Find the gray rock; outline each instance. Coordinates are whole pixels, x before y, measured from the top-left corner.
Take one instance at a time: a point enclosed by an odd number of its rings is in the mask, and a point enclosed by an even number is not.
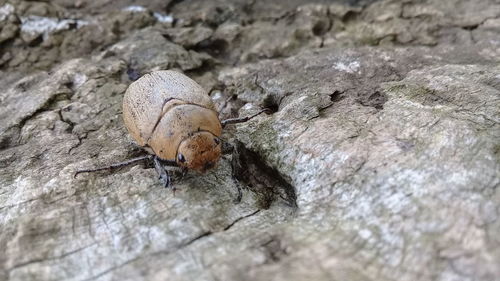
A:
[[[185,70],[195,69],[202,65],[204,57],[196,52],[189,52],[182,47],[169,41],[158,31],[154,31],[150,29],[145,29],[139,31],[123,41],[121,41],[109,48],[109,52],[106,56],[114,55],[126,61],[130,68],[134,69],[142,73],[146,73],[147,71],[174,68]]]
[[[165,30],[165,34],[174,42],[187,48],[191,48],[194,47],[205,40],[209,39],[213,33],[212,29],[206,27],[199,26],[195,27],[191,27],[173,28]]]
[[[277,276],[275,280],[302,280],[313,268],[326,274],[318,279],[341,280],[378,276],[376,280],[424,280],[436,275],[441,280],[494,280],[500,273],[497,265],[500,258],[499,243],[485,238],[499,230],[494,209],[498,209],[498,187],[500,183],[500,166],[497,153],[500,134],[498,77],[500,70],[495,64],[463,64],[460,56],[452,63],[453,52],[447,48],[446,59],[441,55],[424,56],[426,49],[397,49],[390,52],[364,49],[339,52],[330,50],[231,70],[224,79],[245,84],[258,83],[260,91],[253,91],[253,96],[262,96],[263,103],[270,99],[279,100],[277,113],[239,126],[236,137],[249,149],[256,152],[296,188],[298,209],[293,226],[285,225],[289,244],[301,243],[299,249],[282,263],[258,268],[250,279],[264,279],[268,276]],[[359,101],[360,89],[371,87],[386,98],[379,108],[364,105]],[[312,231],[318,239],[301,244]],[[412,68],[421,63],[422,67],[409,71],[406,61],[412,61]],[[402,77],[401,81],[381,82],[392,80],[390,74]],[[490,216],[484,213],[485,208],[491,210]],[[306,234],[301,238],[298,227]],[[371,266],[359,267],[360,262]]]

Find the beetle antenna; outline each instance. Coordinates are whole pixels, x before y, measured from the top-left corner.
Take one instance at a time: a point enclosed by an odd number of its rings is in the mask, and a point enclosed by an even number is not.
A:
[[[223,128],[227,125],[230,124],[244,123],[265,112],[269,113],[272,111],[268,108],[265,108],[254,114],[249,116],[238,118],[232,118],[221,121],[221,124]]]

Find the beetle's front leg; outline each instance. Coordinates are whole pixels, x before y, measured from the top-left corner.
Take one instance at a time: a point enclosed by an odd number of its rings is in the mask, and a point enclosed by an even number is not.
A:
[[[156,170],[159,175],[161,181],[165,188],[170,187],[171,185],[171,178],[170,176],[162,164],[160,159],[156,156],[153,158],[154,164]],[[173,187],[172,188],[175,192],[175,188]]]

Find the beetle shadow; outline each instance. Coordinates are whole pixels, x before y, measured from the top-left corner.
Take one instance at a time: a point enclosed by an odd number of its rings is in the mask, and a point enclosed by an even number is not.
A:
[[[295,188],[276,170],[265,163],[258,154],[248,149],[240,142],[236,142],[231,165],[234,178],[241,183],[249,190],[257,195],[259,204],[261,209],[268,209],[274,202],[279,201],[285,203],[288,207],[297,208],[296,198],[297,200]]]

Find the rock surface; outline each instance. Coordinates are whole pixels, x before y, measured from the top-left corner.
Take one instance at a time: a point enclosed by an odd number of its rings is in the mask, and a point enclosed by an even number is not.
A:
[[[0,2],[0,249],[0,280],[485,280],[500,280],[500,41],[500,5],[494,0],[368,1],[242,1],[214,0],[152,1],[57,1],[45,2],[12,0]],[[129,138],[121,118],[121,98],[128,85],[140,75],[156,69],[179,69],[195,79],[209,92],[224,117],[248,115],[265,106],[274,112],[227,129],[224,136],[236,149],[207,174],[191,173],[175,182],[177,194],[161,188],[154,170],[148,163],[115,171],[73,176],[75,169],[107,164],[144,154]]]

